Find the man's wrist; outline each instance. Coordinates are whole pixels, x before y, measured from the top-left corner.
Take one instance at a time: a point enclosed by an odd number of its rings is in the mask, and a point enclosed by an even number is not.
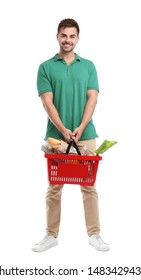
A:
[[[82,131],[86,128],[85,127],[84,123],[81,123],[79,127]]]

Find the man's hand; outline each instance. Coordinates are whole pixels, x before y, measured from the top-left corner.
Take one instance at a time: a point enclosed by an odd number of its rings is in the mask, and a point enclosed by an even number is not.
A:
[[[74,134],[72,131],[66,128],[63,133],[62,133],[67,143],[71,142],[70,141],[70,138],[75,139]]]
[[[76,141],[74,142],[78,142],[81,137],[81,136],[83,132],[83,128],[80,124],[80,126],[76,128],[73,132],[74,137],[71,137]]]

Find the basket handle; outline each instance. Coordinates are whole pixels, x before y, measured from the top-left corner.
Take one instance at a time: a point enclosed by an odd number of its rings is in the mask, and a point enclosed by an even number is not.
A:
[[[71,138],[66,151],[66,154],[68,154],[72,145],[73,143],[73,145],[76,150],[78,154],[78,155],[82,155],[81,154],[77,145],[75,141]]]

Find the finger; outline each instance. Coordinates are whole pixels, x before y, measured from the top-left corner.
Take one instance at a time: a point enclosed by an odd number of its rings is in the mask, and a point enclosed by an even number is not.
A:
[[[67,140],[66,138],[67,142],[70,142],[71,137],[72,138],[70,134],[68,134],[67,136]]]
[[[74,141],[76,137],[72,135],[71,137]]]

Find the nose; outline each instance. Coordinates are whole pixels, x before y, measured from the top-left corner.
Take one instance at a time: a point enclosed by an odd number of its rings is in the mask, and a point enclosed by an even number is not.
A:
[[[66,37],[66,41],[65,39],[66,43],[70,43],[70,41],[69,37]]]

